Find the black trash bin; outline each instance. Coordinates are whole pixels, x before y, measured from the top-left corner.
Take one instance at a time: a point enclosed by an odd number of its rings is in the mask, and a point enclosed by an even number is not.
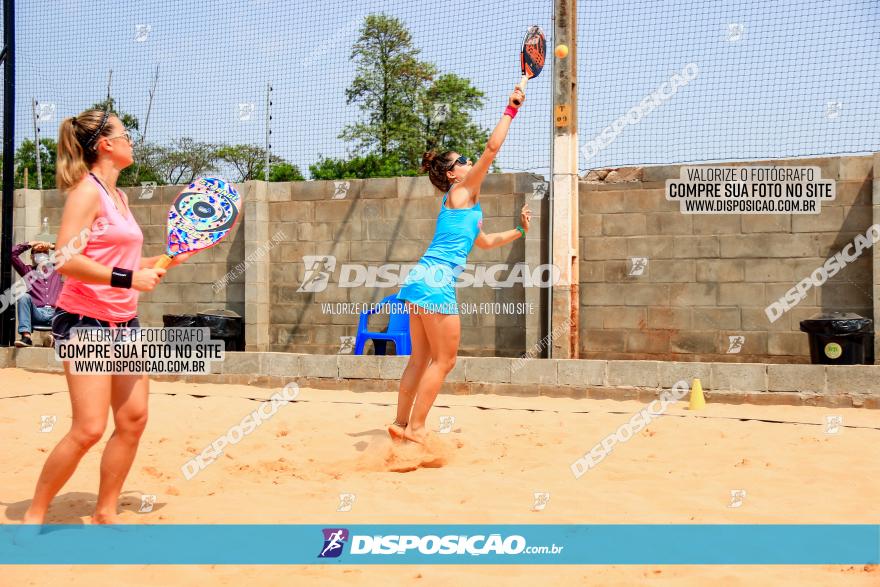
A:
[[[184,328],[185,327],[197,327],[198,316],[194,314],[174,315],[176,314],[168,314],[163,316],[163,325],[165,328],[178,327]]]
[[[819,314],[800,322],[800,330],[808,334],[812,364],[850,365],[874,363],[873,336],[873,321],[854,313],[832,312]]]
[[[196,326],[206,327],[210,328],[210,339],[215,340],[224,340],[225,351],[245,351],[245,336],[243,318],[232,310],[209,310],[204,312],[199,312]]]

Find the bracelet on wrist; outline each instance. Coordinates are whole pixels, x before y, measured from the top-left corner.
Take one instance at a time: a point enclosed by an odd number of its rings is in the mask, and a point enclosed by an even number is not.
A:
[[[132,285],[133,275],[133,271],[128,269],[113,267],[111,274],[111,280],[110,285],[113,287],[130,289]]]
[[[513,120],[518,112],[518,109],[515,108],[509,105],[508,105],[504,111],[504,115],[510,116]]]
[[[522,238],[525,238],[526,234],[526,232],[524,228],[522,226],[518,225],[516,226],[516,230],[520,232]]]

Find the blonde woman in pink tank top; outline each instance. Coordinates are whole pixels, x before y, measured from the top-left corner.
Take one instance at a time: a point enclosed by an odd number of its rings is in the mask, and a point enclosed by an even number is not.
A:
[[[167,270],[152,268],[158,257],[142,257],[143,235],[130,209],[124,193],[115,187],[120,172],[133,162],[132,144],[126,130],[116,115],[98,110],[88,110],[62,122],[59,132],[56,174],[58,188],[67,193],[56,245],[81,251],[66,260],[57,270],[66,278],[52,319],[53,335],[57,340],[66,339],[74,327],[138,327],[137,306],[139,292],[153,290]],[[51,501],[71,476],[85,453],[102,438],[111,408],[115,426],[102,455],[97,503],[92,523],[113,523],[117,521],[118,498],[133,461],[147,418],[149,383],[148,376],[73,374],[66,360],[64,366],[72,408],[72,428],[58,443],[48,457],[37,482],[34,497],[22,521],[26,524],[43,524]],[[173,266],[187,259],[188,255],[176,258]],[[89,234],[82,249],[81,234]]]

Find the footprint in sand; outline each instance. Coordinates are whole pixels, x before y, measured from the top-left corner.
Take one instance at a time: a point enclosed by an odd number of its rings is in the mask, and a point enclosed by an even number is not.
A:
[[[161,479],[164,475],[154,467],[150,466],[145,466],[147,467],[142,467],[142,471],[148,475],[157,479]]]
[[[387,469],[390,472],[395,472],[400,473],[411,472],[417,470],[419,466],[409,465],[389,465]]]
[[[376,439],[369,445],[353,463],[356,470],[367,471],[377,471],[401,473],[414,471],[420,468],[439,468],[444,466],[449,462],[452,451],[464,445],[459,441],[453,441],[429,436],[424,445],[411,442],[393,442],[386,438]]]

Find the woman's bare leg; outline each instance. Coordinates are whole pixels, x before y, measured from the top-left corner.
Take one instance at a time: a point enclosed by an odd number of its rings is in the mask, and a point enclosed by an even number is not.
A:
[[[72,475],[81,459],[91,447],[100,440],[106,427],[111,395],[111,375],[87,375],[70,373],[69,362],[65,361],[64,366],[72,408],[72,422],[70,431],[61,439],[47,458],[37,483],[33,499],[22,520],[26,524],[42,524],[51,501],[57,494]]]
[[[420,320],[421,311],[408,304],[410,312],[410,334],[412,349],[407,365],[402,375],[399,389],[396,422],[389,426],[389,432],[393,438],[399,439],[403,438],[405,428],[409,420],[418,385],[430,361],[430,349],[426,334]]]
[[[426,313],[419,316],[429,343],[431,354],[431,362],[420,379],[416,392],[416,396],[405,435],[407,439],[422,443],[427,434],[426,423],[427,416],[447,375],[455,366],[460,337],[460,320],[458,315],[448,315],[432,313]]]
[[[113,375],[111,402],[114,418],[115,428],[103,452],[101,463],[101,473],[98,497],[93,523],[116,523],[119,496],[136,454],[140,438],[146,425],[148,412],[149,378],[144,375]]]

